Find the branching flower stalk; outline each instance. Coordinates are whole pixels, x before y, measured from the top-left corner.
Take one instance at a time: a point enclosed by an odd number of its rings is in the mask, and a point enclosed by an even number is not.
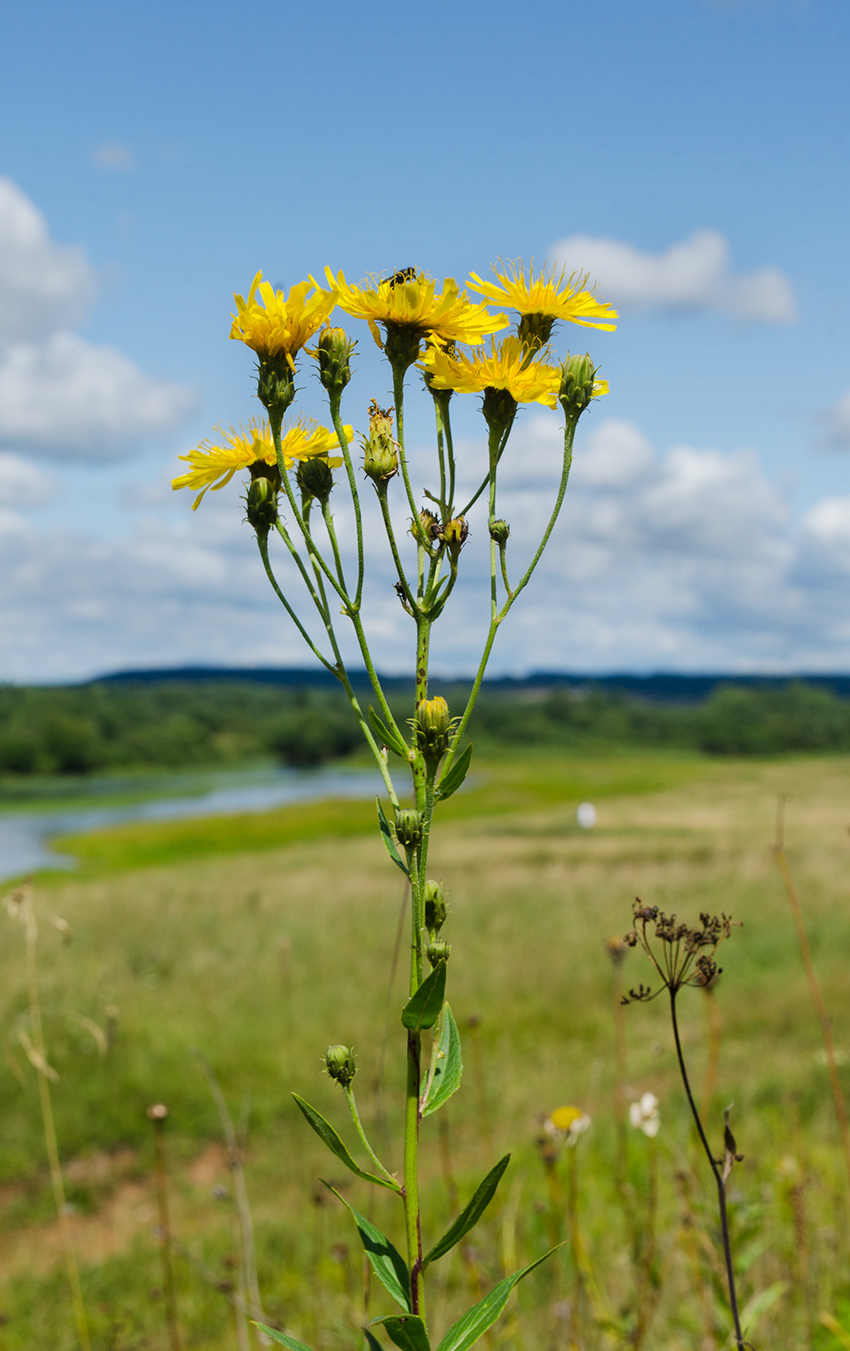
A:
[[[676,1000],[685,986],[704,987],[710,984],[722,970],[715,961],[715,955],[720,944],[731,935],[733,921],[724,914],[717,916],[701,913],[699,928],[678,922],[675,915],[667,915],[656,906],[645,906],[638,897],[633,906],[634,927],[624,938],[629,947],[643,947],[662,983],[655,991],[641,984],[624,997],[624,1003],[651,1001],[667,989],[677,1058],[684,1089],[700,1142],[706,1155],[716,1184],[725,1264],[736,1347],[740,1349],[749,1344],[744,1342],[739,1311],[729,1232],[726,1193],[726,1185],[735,1163],[742,1160],[729,1125],[730,1107],[725,1114],[724,1148],[723,1157],[717,1160],[710,1145],[692,1092],[681,1043]]]
[[[427,875],[434,809],[460,788],[470,767],[472,746],[464,741],[499,628],[529,583],[556,526],[566,492],[579,417],[607,389],[589,355],[555,356],[549,345],[557,322],[610,330],[617,315],[588,289],[586,277],[512,265],[496,269],[493,283],[471,274],[467,287],[483,297],[476,302],[449,277],[441,285],[412,267],[355,286],[326,268],[327,287],[311,278],[286,292],[274,290],[258,272],[245,299],[237,294],[230,337],[246,344],[257,358],[257,394],[268,418],[225,432],[183,457],[191,467],[172,484],[199,490],[195,508],[208,489],[219,491],[238,471],[248,471],[245,501],[266,576],[288,616],[316,659],[340,681],[381,775],[390,811],[378,802],[379,827],[390,858],[409,880],[411,917],[409,995],[402,1017],[407,1060],[403,1170],[400,1178],[382,1163],[365,1130],[354,1094],[355,1058],[341,1043],[328,1049],[326,1071],[342,1088],[366,1167],[360,1167],[333,1126],[296,1094],[296,1103],[324,1143],[355,1174],[398,1195],[404,1210],[406,1258],[368,1220],[350,1207],[375,1275],[401,1307],[403,1314],[376,1320],[396,1345],[428,1351],[424,1285],[428,1269],[472,1229],[493,1197],[508,1159],[496,1163],[445,1236],[427,1251],[421,1233],[418,1154],[421,1123],[457,1091],[462,1069],[459,1033],[444,995],[450,947],[440,935],[447,913],[441,890]],[[362,470],[374,490],[400,605],[412,622],[415,699],[409,721],[397,719],[378,677],[363,616],[370,580],[367,565],[367,511],[352,451],[354,431],[342,418],[356,342],[331,320],[336,309],[365,322],[391,367],[393,408],[368,405],[368,431],[361,436]],[[558,484],[542,536],[510,582],[508,523],[499,516],[499,471],[521,403],[563,411],[563,450]],[[453,596],[470,533],[469,514],[482,497],[486,503],[489,562],[488,629],[466,707],[453,717],[444,698],[429,693],[431,632]],[[476,492],[460,506],[450,404],[455,397],[480,394],[487,430],[488,468]],[[437,427],[433,480],[416,493],[404,439],[404,398],[414,374],[431,398]],[[302,351],[312,359],[328,400],[331,428],[290,416]],[[376,702],[365,711],[343,660],[338,622],[349,623]],[[495,1321],[527,1267],[507,1278],[464,1317],[474,1320],[477,1338]],[[410,775],[411,806],[404,806],[389,765],[393,755]],[[509,328],[508,314],[488,308],[493,302],[517,315],[514,329],[506,338],[493,336]],[[273,1339],[299,1351],[300,1343],[264,1328]],[[341,530],[334,507],[342,494],[346,521]],[[428,1033],[428,1064],[423,1064],[423,1039]]]

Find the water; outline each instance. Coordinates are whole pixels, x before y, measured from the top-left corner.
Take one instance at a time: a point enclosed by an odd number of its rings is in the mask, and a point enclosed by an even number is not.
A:
[[[382,781],[376,772],[328,770],[306,771],[279,769],[248,774],[240,773],[216,775],[216,785],[190,795],[166,797],[120,805],[41,811],[0,812],[0,881],[39,869],[75,868],[77,859],[52,851],[49,841],[55,836],[87,832],[110,825],[134,821],[161,821],[265,811],[281,805],[331,798],[368,798],[382,792]],[[128,788],[128,781],[115,787]],[[138,791],[138,780],[132,785]]]

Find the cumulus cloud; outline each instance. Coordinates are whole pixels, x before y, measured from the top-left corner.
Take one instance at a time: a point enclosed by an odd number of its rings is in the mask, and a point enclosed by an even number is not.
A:
[[[549,257],[572,269],[588,273],[604,297],[624,309],[653,310],[668,314],[720,312],[740,321],[778,325],[794,322],[798,314],[792,285],[786,275],[773,267],[763,267],[750,272],[735,273],[732,268],[729,244],[721,233],[703,228],[658,254],[643,251],[626,242],[608,238],[577,235],[557,241],[549,251]]]
[[[136,364],[112,346],[93,345],[76,334],[57,333],[41,344],[14,344],[0,351],[0,444],[52,454],[89,459],[110,458],[120,454],[139,437],[169,430],[190,410],[195,400],[191,391],[174,383],[156,380],[144,373]]]
[[[127,145],[119,141],[110,141],[99,145],[92,151],[92,160],[98,167],[112,171],[129,171],[135,168],[136,162],[133,152]]]
[[[139,438],[171,429],[183,418],[196,401],[188,388],[152,378],[114,347],[93,345],[68,329],[81,320],[95,292],[95,275],[82,250],[52,241],[44,217],[14,182],[0,177],[0,447],[97,460],[120,456]]]
[[[49,501],[55,494],[56,486],[52,479],[39,468],[15,455],[0,451],[0,507],[37,507]]]

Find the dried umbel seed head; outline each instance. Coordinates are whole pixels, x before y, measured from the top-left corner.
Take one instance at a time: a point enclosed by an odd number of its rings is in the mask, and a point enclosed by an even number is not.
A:
[[[468,536],[469,531],[467,520],[463,517],[457,517],[447,522],[442,531],[442,538],[452,557],[457,558]]]
[[[353,1080],[356,1072],[356,1067],[353,1054],[350,1048],[341,1044],[329,1046],[325,1056],[325,1063],[327,1071],[330,1077],[341,1084],[343,1088],[347,1088]]]
[[[326,502],[334,485],[333,473],[325,457],[315,456],[299,462],[296,474],[296,479],[305,501],[315,497],[322,505]]]
[[[425,885],[424,894],[424,911],[425,925],[429,932],[435,935],[439,933],[447,917],[447,908],[442,889],[437,882],[428,880]]]
[[[330,394],[340,394],[351,379],[350,359],[356,346],[356,340],[351,340],[344,329],[329,326],[322,330],[318,338],[315,354],[319,365],[319,375],[322,385]]]
[[[370,425],[369,436],[363,441],[364,457],[363,471],[378,485],[387,483],[398,471],[399,464],[397,447],[393,435],[393,411],[381,409],[374,399],[369,406]]]
[[[489,532],[490,536],[500,548],[504,548],[508,540],[510,533],[510,526],[504,519],[497,519],[492,522],[489,527]]]
[[[722,913],[718,916],[702,911],[698,928],[678,921],[675,914],[667,915],[656,906],[647,906],[637,897],[632,910],[636,927],[623,939],[628,946],[642,945],[661,979],[661,986],[654,992],[642,985],[630,991],[624,1002],[649,1000],[665,988],[674,996],[685,985],[707,987],[721,971],[715,960],[715,954],[721,942],[730,936],[733,925],[731,918]]]
[[[427,946],[427,956],[432,968],[437,966],[438,963],[447,961],[451,953],[451,946],[443,940],[435,939]]]
[[[589,354],[581,355],[569,355],[563,364],[559,400],[569,422],[578,418],[592,400],[596,377],[596,369]]]
[[[421,843],[423,822],[421,813],[414,809],[400,809],[396,812],[395,821],[395,831],[399,843],[411,849]]]

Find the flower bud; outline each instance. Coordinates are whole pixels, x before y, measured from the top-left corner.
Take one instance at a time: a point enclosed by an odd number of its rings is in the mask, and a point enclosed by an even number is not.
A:
[[[364,439],[364,471],[376,484],[388,482],[398,471],[398,451],[393,435],[393,410],[382,410],[374,399],[369,407],[370,423],[369,437]]]
[[[281,353],[258,357],[257,396],[268,412],[272,423],[281,421],[287,409],[295,397],[294,368],[286,353]]]
[[[319,456],[313,456],[299,462],[296,474],[297,483],[305,500],[314,497],[322,504],[326,502],[334,485],[333,473],[325,457]]]
[[[559,399],[568,421],[578,418],[591,402],[596,376],[596,369],[589,355],[568,355],[566,360],[562,365],[562,375]]]
[[[427,947],[427,956],[432,968],[436,967],[438,963],[447,961],[451,953],[451,945],[440,939],[434,939]]]
[[[468,536],[468,524],[464,517],[458,517],[447,522],[442,531],[442,537],[452,557],[456,560]]]
[[[485,389],[482,404],[482,411],[489,428],[499,436],[504,436],[509,429],[514,419],[518,404],[509,391],[489,386]]]
[[[448,705],[444,698],[438,696],[431,699],[422,700],[417,706],[416,716],[413,724],[417,746],[427,755],[438,758],[444,754],[448,747],[452,723]]]
[[[491,522],[489,528],[490,537],[495,541],[500,548],[504,548],[508,540],[510,533],[510,526],[504,519],[498,519]]]
[[[254,476],[253,471],[246,497],[246,515],[248,521],[259,535],[266,537],[270,529],[276,524],[278,517],[277,502],[280,480],[276,465],[277,484],[272,477],[263,474]],[[271,470],[273,466],[262,466]]]
[[[423,508],[418,514],[418,521],[411,521],[410,534],[418,541],[424,536],[429,542],[441,536],[441,529],[438,517],[427,508]]]
[[[343,329],[329,326],[322,330],[318,338],[315,354],[319,365],[319,377],[324,388],[331,394],[340,394],[351,379],[350,359],[356,345],[356,340],[351,340]]]
[[[330,1077],[341,1084],[343,1088],[347,1088],[352,1082],[356,1072],[356,1068],[353,1054],[350,1048],[341,1044],[329,1046],[325,1058],[325,1063],[327,1071]]]
[[[426,928],[433,934],[438,934],[446,920],[447,914],[447,908],[441,887],[437,882],[428,880],[425,885],[424,892],[424,915]]]
[[[395,816],[395,829],[397,838],[400,844],[405,847],[414,847],[421,843],[423,822],[421,813],[414,809],[398,809]]]

